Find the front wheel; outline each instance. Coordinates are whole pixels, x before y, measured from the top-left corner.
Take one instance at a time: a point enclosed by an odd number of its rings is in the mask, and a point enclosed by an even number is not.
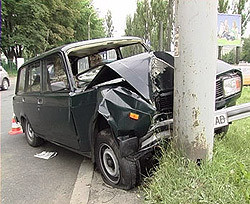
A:
[[[44,141],[43,139],[37,136],[36,135],[33,130],[29,122],[26,119],[25,126],[25,133],[27,141],[30,146],[36,147],[41,145]]]
[[[101,172],[104,181],[108,184],[114,187],[128,190],[129,189],[133,188],[136,184],[137,173],[137,169],[135,161],[130,161],[125,158],[121,157],[118,146],[114,140],[110,129],[106,129],[99,132],[97,138],[95,149],[95,153],[96,163],[98,168]]]

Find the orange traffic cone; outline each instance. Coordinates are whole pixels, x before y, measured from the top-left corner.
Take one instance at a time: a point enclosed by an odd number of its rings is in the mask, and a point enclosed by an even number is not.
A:
[[[11,135],[22,134],[23,132],[22,128],[20,124],[21,123],[16,122],[15,116],[13,113],[12,124],[12,128],[10,132],[9,130],[9,134]]]

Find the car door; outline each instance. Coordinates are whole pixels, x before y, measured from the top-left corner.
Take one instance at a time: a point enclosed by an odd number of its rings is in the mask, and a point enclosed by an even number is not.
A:
[[[43,61],[43,90],[41,95],[39,99],[39,109],[41,120],[41,125],[44,127],[43,134],[50,140],[64,145],[75,149],[79,149],[79,145],[73,120],[71,110],[71,100],[69,95],[70,91],[68,78],[65,69],[65,65],[61,54],[57,53],[47,57]]]
[[[41,131],[40,120],[39,109],[38,105],[41,92],[41,83],[42,74],[41,67],[41,61],[36,61],[27,66],[25,76],[25,84],[24,93],[20,94],[19,101],[21,101],[23,107],[22,108],[23,115],[24,115],[31,125],[35,133],[39,134],[43,133]]]

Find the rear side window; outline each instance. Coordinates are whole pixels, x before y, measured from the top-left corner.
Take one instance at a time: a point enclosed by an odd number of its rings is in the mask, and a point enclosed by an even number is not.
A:
[[[28,69],[27,72],[28,72],[27,75],[28,82],[27,84],[27,88],[26,92],[40,92],[41,88],[41,69],[40,62],[36,62],[36,63],[31,64]]]
[[[27,67],[25,67],[21,69],[19,73],[19,81],[17,90],[17,94],[21,94],[25,92],[25,83],[26,71]]]

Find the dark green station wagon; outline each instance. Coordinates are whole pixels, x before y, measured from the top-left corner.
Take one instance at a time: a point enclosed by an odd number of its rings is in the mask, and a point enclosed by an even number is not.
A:
[[[144,164],[142,160],[150,156],[161,139],[163,135],[170,135],[171,127],[169,121],[173,116],[173,101],[174,59],[172,55],[164,52],[152,52],[139,38],[131,37],[109,38],[78,42],[59,47],[34,58],[27,62],[19,69],[15,94],[13,101],[16,118],[21,124],[25,132],[28,143],[32,146],[39,146],[46,140],[91,158],[100,170],[104,181],[110,185],[125,189],[129,189],[135,186],[139,180],[141,168]],[[218,61],[216,87],[216,110],[233,105],[241,93],[241,84],[242,76],[239,70],[231,68],[228,64]]]

